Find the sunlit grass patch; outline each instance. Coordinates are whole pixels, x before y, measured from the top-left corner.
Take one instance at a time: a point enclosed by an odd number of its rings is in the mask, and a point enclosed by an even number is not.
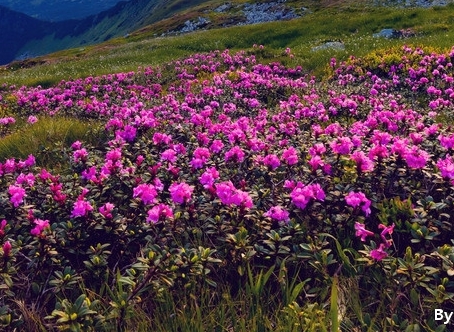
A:
[[[98,143],[101,135],[94,132],[101,126],[99,122],[89,122],[67,117],[49,117],[39,117],[39,120],[33,124],[21,124],[15,132],[0,139],[0,162],[10,158],[16,158],[25,159],[31,154],[35,156],[38,165],[45,167],[60,168],[58,166],[66,162],[66,157],[63,151],[70,146],[73,142],[78,140]]]

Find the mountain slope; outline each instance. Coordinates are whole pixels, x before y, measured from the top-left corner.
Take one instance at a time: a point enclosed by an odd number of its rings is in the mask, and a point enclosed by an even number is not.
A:
[[[112,38],[125,35],[144,26],[158,21],[186,8],[208,1],[202,0],[188,2],[180,0],[132,0],[117,3],[114,7],[95,15],[79,20],[69,20],[58,22],[44,22],[0,6],[0,13],[2,33],[0,37],[0,42],[3,47],[0,53],[0,64],[5,64],[17,59],[22,59],[41,55],[68,48],[78,47],[102,42]]]
[[[0,5],[0,31],[3,31],[0,35],[0,45],[2,45],[0,53],[0,63],[6,63],[14,59],[18,50],[22,47],[25,41],[32,39],[38,39],[53,32],[54,30],[53,24],[35,19],[31,17],[21,13],[13,11]]]

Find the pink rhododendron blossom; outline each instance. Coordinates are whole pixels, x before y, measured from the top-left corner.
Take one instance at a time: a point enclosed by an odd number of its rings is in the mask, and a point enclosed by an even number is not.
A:
[[[172,163],[175,163],[177,160],[177,154],[175,150],[171,149],[167,149],[161,153],[161,160],[164,161],[168,161]]]
[[[20,205],[19,204],[23,203],[24,198],[26,195],[25,189],[22,188],[22,187],[14,185],[10,185],[8,189],[8,192],[11,196],[10,200],[12,204],[13,202],[14,207],[18,207]]]
[[[32,115],[28,117],[27,122],[27,123],[32,124],[36,123],[38,120],[39,119],[35,116]]]
[[[312,170],[312,171],[316,171],[317,169],[322,168],[325,164],[321,157],[317,155],[314,156],[308,160],[308,164],[311,166]]]
[[[71,146],[71,148],[76,150],[81,149],[82,145],[83,144],[79,141],[75,141]]]
[[[108,219],[112,219],[113,217],[112,212],[115,206],[115,205],[111,203],[107,203],[105,204],[99,208],[99,210],[100,214],[104,216],[104,217]]]
[[[222,203],[227,205],[231,204],[231,197],[235,194],[236,190],[236,189],[230,180],[227,182],[218,183],[215,185],[216,189],[216,193]]]
[[[228,162],[228,161],[241,162],[244,160],[245,153],[243,151],[239,146],[235,146],[225,153],[225,161]]]
[[[173,212],[171,207],[165,204],[160,204],[155,206],[150,210],[148,212],[147,222],[151,223],[158,223],[156,222],[162,221],[168,218],[173,218]]]
[[[380,161],[387,157],[389,155],[387,147],[386,147],[382,145],[377,145],[373,144],[369,151],[368,158],[371,160],[379,159],[377,160]]]
[[[234,185],[233,185],[231,181],[224,182],[215,184],[216,192],[217,196],[218,196],[223,204],[230,205],[234,205],[246,208],[250,208],[254,205],[252,199],[248,193],[242,190],[236,189]]]
[[[294,181],[290,180],[285,180],[284,183],[284,188],[291,190],[295,188],[296,184]]]
[[[360,192],[357,193],[352,191],[353,192],[349,192],[345,198],[346,203],[354,208],[359,207],[361,207],[362,210],[365,214],[367,217],[371,212],[370,206],[372,202],[368,199],[367,199],[364,193]]]
[[[370,252],[370,256],[377,261],[381,261],[382,260],[388,256],[387,252],[385,251],[385,247],[383,243],[381,243],[379,247],[380,248],[374,249]]]
[[[137,133],[137,129],[133,126],[129,125],[126,125],[123,130],[120,130],[116,132],[117,136],[123,139],[127,142],[133,142],[135,138]]]
[[[290,196],[294,205],[301,209],[305,209],[309,202],[314,199],[321,201],[325,200],[325,194],[323,190],[319,184],[311,184],[307,186],[300,182],[298,182],[291,192]]]
[[[73,158],[75,162],[81,162],[79,161],[85,162],[87,159],[88,153],[86,149],[84,148],[77,150],[73,152]]]
[[[87,215],[88,213],[89,212],[93,210],[93,208],[89,202],[85,200],[78,200],[74,203],[72,213],[71,212],[71,217],[75,218],[76,217],[82,217]]]
[[[289,212],[286,210],[281,206],[277,205],[272,207],[265,213],[264,212],[264,216],[281,222],[285,222],[289,220]]]
[[[112,160],[110,161],[114,162],[121,159],[122,155],[121,150],[118,148],[116,148],[111,150],[106,153],[106,160]]]
[[[419,169],[425,167],[430,157],[430,155],[425,151],[415,146],[408,148],[403,157],[404,157],[409,167],[415,169]]]
[[[454,179],[454,162],[451,155],[447,155],[445,159],[439,159],[436,165],[439,169],[443,178],[450,179]]]
[[[441,134],[438,136],[438,140],[439,140],[442,147],[449,150],[450,148],[451,150],[454,146],[454,134],[448,135],[450,136],[445,136]]]
[[[11,242],[9,241],[5,241],[5,242],[2,247],[3,253],[3,257],[5,258],[10,256],[12,248]]]
[[[265,165],[272,169],[270,170],[275,170],[276,168],[280,166],[280,161],[278,157],[274,154],[269,154],[264,157],[263,160],[264,165]]]
[[[223,149],[224,145],[221,140],[214,140],[211,145],[210,148],[210,150],[214,153],[218,153]]]
[[[152,138],[154,145],[163,144],[167,145],[170,144],[172,140],[172,136],[168,135],[164,133],[155,133]]]
[[[14,172],[16,169],[16,164],[14,159],[7,159],[3,165],[3,170],[5,174],[9,174]]]
[[[5,233],[5,228],[7,224],[7,221],[4,219],[3,219],[0,224],[0,237],[3,237]]]
[[[282,154],[282,159],[284,159],[289,166],[290,166],[294,165],[298,163],[298,158],[297,151],[294,147],[290,147],[286,149],[285,149]]]
[[[374,164],[372,160],[362,151],[358,151],[353,152],[350,157],[356,164],[358,172],[370,172],[374,170]]]
[[[164,190],[164,185],[160,179],[156,177],[153,181],[153,184],[156,190],[160,192]]]
[[[334,152],[342,155],[349,154],[354,145],[349,137],[340,137],[330,143],[330,146],[333,151]]]
[[[36,163],[35,157],[31,154],[27,157],[27,158],[24,163],[26,165],[24,166],[30,167],[35,165]]]
[[[253,206],[253,202],[251,197],[250,196],[246,191],[240,190],[237,189],[231,198],[231,204],[233,204],[237,206],[246,208],[250,208]]]
[[[323,143],[317,143],[310,148],[309,149],[309,155],[314,156],[319,156],[325,153],[326,152],[326,148]]]
[[[355,234],[356,236],[361,238],[361,241],[365,241],[367,236],[373,236],[374,234],[374,233],[365,229],[365,225],[358,222],[355,222]]]
[[[154,202],[157,195],[157,191],[156,190],[152,184],[141,184],[139,185],[133,189],[133,197],[139,197],[143,202],[145,204],[153,203]]]
[[[181,204],[188,202],[191,198],[194,188],[193,186],[187,185],[189,184],[182,182],[184,183],[172,183],[170,187],[169,186],[169,191],[172,199],[174,203]]]
[[[395,226],[394,222],[391,226],[387,226],[383,224],[381,224],[377,227],[380,229],[382,229],[382,231],[380,234],[380,236],[383,242],[385,248],[389,248],[392,244],[392,239],[387,239],[386,236],[388,235],[390,236],[391,234],[392,236]]]
[[[34,222],[36,225],[31,231],[30,233],[35,236],[40,237],[41,237],[44,230],[46,228],[50,227],[49,220],[47,220],[35,219]]]
[[[216,169],[215,167],[210,167],[212,168],[207,169],[200,177],[199,179],[204,188],[207,189],[213,186],[214,182],[219,178],[219,173]]]
[[[31,187],[33,187],[33,186],[35,182],[35,176],[31,173],[26,174],[22,173],[17,177],[16,182],[16,184],[21,185],[25,184]]]

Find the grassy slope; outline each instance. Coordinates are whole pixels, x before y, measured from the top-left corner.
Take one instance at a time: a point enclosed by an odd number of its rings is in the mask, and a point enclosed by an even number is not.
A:
[[[332,56],[343,59],[351,55],[363,55],[375,49],[401,44],[425,45],[446,48],[451,46],[454,34],[450,27],[454,21],[454,6],[419,9],[369,8],[364,6],[352,5],[347,1],[325,1],[322,8],[320,2],[310,1],[298,2],[309,5],[313,12],[295,20],[225,28],[216,28],[216,23],[222,23],[225,18],[221,15],[211,15],[213,29],[178,36],[156,37],[157,33],[177,27],[186,18],[196,17],[210,9],[216,8],[223,1],[214,1],[194,7],[168,19],[149,26],[125,38],[119,38],[93,46],[62,51],[46,56],[10,65],[0,69],[0,81],[10,84],[42,85],[47,86],[64,79],[118,72],[136,70],[138,66],[155,65],[196,52],[203,52],[215,49],[249,49],[254,44],[264,44],[270,61],[280,60],[279,56],[286,47],[290,47],[295,55],[294,64],[302,65],[306,69],[319,74]],[[417,32],[417,36],[410,39],[386,40],[372,37],[373,33],[388,27],[399,29],[410,28]],[[311,48],[329,40],[338,40],[344,42],[346,47],[345,51],[331,51],[312,52]],[[288,5],[295,5],[295,1],[288,1]]]

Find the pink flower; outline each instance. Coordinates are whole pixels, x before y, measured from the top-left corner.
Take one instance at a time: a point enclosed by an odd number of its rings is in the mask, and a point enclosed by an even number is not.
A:
[[[219,178],[219,173],[216,169],[215,167],[212,167],[208,169],[200,176],[199,180],[205,189],[212,187],[215,181],[215,180]]]
[[[347,196],[345,197],[346,203],[354,208],[361,206],[362,211],[364,212],[367,217],[371,212],[371,208],[370,210],[371,201],[370,200],[366,198],[365,194],[361,192],[356,193],[352,191],[353,192],[349,192]]]
[[[79,217],[86,216],[88,212],[92,211],[94,209],[93,208],[90,204],[90,203],[85,200],[78,200],[74,203],[72,213],[71,212],[71,217],[76,218],[74,217]]]
[[[12,246],[10,242],[11,241],[6,241],[3,245],[2,247],[3,251],[3,257],[5,258],[10,256],[11,252]]]
[[[354,145],[349,137],[340,137],[330,143],[330,146],[333,151],[334,152],[338,154],[343,154],[341,155],[349,154]]]
[[[374,249],[370,252],[370,256],[377,261],[380,261],[388,256],[388,255],[384,249],[385,249],[385,245],[382,243],[381,243],[378,249]]]
[[[117,132],[116,134],[123,139],[128,142],[130,142],[134,141],[135,138],[137,133],[137,129],[134,127],[130,125],[126,125],[123,130]]]
[[[280,161],[278,157],[274,154],[269,154],[264,157],[263,160],[264,165],[265,165],[271,168],[271,170],[275,170],[276,168],[280,166]]]
[[[318,155],[313,155],[309,161],[308,159],[308,164],[312,167],[312,171],[315,171],[320,168],[324,166],[325,164],[321,157]]]
[[[274,206],[269,209],[265,214],[264,212],[264,216],[267,217],[274,219],[278,221],[284,222],[289,220],[289,212],[283,208],[284,207],[277,205],[279,206]]]
[[[248,193],[244,191],[240,190],[236,190],[236,191],[232,197],[231,198],[231,203],[238,206],[246,208],[251,208],[253,205],[253,203],[252,199]]]
[[[85,162],[87,158],[88,154],[87,150],[84,148],[77,150],[73,152],[73,157],[75,162],[81,162],[79,161]]]
[[[306,186],[302,182],[298,182],[291,192],[290,196],[294,205],[303,210],[312,199],[316,199],[320,201],[323,201],[325,197],[325,193],[319,184],[313,184]]]
[[[286,161],[289,166],[294,165],[298,163],[298,157],[296,149],[294,147],[290,147],[286,149],[285,149],[282,154],[282,158]]]
[[[104,217],[108,219],[112,219],[113,218],[112,211],[114,208],[115,207],[114,204],[110,203],[107,203],[105,204],[99,208],[99,210],[100,214],[104,216]]]
[[[81,149],[82,145],[83,144],[79,141],[75,141],[71,146],[71,148],[75,149],[76,150]]]
[[[241,207],[250,208],[254,205],[252,199],[248,193],[244,191],[236,189],[232,183],[232,181],[225,182],[219,183],[215,185],[216,189],[216,193],[220,199],[223,204],[230,205],[236,205]]]
[[[423,150],[418,148],[417,146],[413,146],[412,148],[407,148],[407,149],[403,157],[404,157],[407,163],[410,168],[417,169],[425,167],[426,164],[430,157],[428,153],[427,152]]]
[[[365,225],[358,222],[355,222],[355,234],[356,236],[361,238],[361,241],[365,241],[367,236],[373,236],[374,234],[374,233],[365,229]]]
[[[120,149],[118,148],[114,148],[116,149],[111,150],[106,153],[106,160],[112,160],[110,161],[114,162],[121,159],[122,154]]]
[[[309,153],[312,157],[317,156],[319,156],[325,153],[326,151],[325,145],[322,144],[324,143],[318,143],[313,146],[309,148]]]
[[[374,167],[374,163],[368,156],[367,157],[363,151],[356,151],[352,154],[351,155],[351,159],[356,162],[357,170],[360,172],[369,172],[373,171]]]
[[[229,182],[225,182],[219,183],[215,185],[216,189],[216,193],[219,198],[223,204],[229,205],[232,203],[231,199],[234,194],[235,194],[236,190],[236,189],[230,180]]]
[[[33,124],[37,122],[38,120],[39,119],[35,116],[32,115],[28,117],[27,121],[29,124]]]
[[[180,204],[182,204],[189,201],[191,198],[194,188],[193,186],[187,185],[189,184],[182,182],[184,183],[174,183],[169,187],[169,191],[171,195],[173,202]]]
[[[221,151],[224,146],[224,145],[221,140],[214,140],[211,145],[210,148],[210,149],[213,153],[217,153]]]
[[[7,224],[7,221],[4,219],[3,219],[0,224],[0,237],[3,237],[5,233],[5,228]]]
[[[11,196],[10,201],[13,203],[14,207],[18,207],[23,201],[24,197],[26,196],[25,189],[24,189],[21,187],[13,185],[10,185],[8,191],[8,192]]]
[[[454,146],[454,134],[452,134],[449,136],[444,136],[440,134],[438,137],[439,140],[442,147],[443,147],[446,149],[452,149]]]
[[[35,165],[36,161],[34,156],[31,153],[27,158],[24,163],[26,165],[24,166],[30,167],[34,165]]]
[[[138,197],[142,200],[144,204],[152,203],[154,202],[157,195],[157,192],[153,185],[149,184],[141,184],[139,185],[133,189],[133,198]]]
[[[234,161],[238,162],[242,162],[244,159],[245,154],[242,149],[238,146],[235,146],[225,153],[225,161],[227,162],[231,160]]]
[[[175,163],[177,160],[176,152],[172,149],[168,149],[161,153],[161,160],[166,161],[168,161],[172,163]]]
[[[369,152],[368,157],[372,160],[373,160],[377,157],[379,161],[387,157],[388,157],[388,150],[385,146],[381,145],[377,145],[373,144]]]
[[[16,180],[16,184],[21,185],[25,183],[29,186],[32,187],[34,184],[35,180],[35,176],[31,173],[25,174],[21,173],[17,178]]]
[[[454,179],[454,163],[452,157],[448,154],[445,159],[439,159],[436,165],[439,169],[443,178],[450,179]]]
[[[395,227],[395,226],[394,222],[391,226],[387,226],[383,224],[380,224],[378,227],[381,229],[383,229],[380,235],[381,238],[383,242],[385,248],[389,248],[390,247],[392,243],[392,239],[387,239],[386,236],[388,235],[392,235],[393,232]]]
[[[148,212],[147,222],[151,222],[156,223],[167,218],[173,218],[173,212],[170,206],[161,203],[161,204],[155,206],[150,210]]]
[[[157,133],[154,134],[152,139],[154,144],[156,145],[161,144],[165,144],[169,145],[172,140],[172,137],[169,135],[157,132]]]
[[[49,220],[47,220],[35,219],[34,222],[36,225],[31,231],[30,233],[35,236],[40,237],[42,237],[43,236],[42,231],[43,233],[44,229],[50,227]]]

